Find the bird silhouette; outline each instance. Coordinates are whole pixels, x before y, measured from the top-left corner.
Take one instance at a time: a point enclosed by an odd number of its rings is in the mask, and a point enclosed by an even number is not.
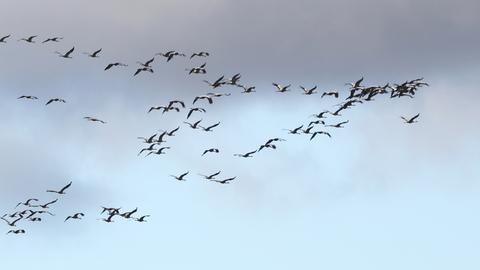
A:
[[[408,119],[402,116],[401,115],[401,119],[403,119],[405,123],[410,124],[418,122],[419,121],[414,121],[421,115],[419,114],[416,115]]]
[[[46,106],[52,103],[53,102],[58,102],[65,103],[67,102],[63,99],[58,98],[54,98],[52,99],[51,99],[45,104]]]
[[[84,52],[84,55],[85,53],[88,57],[93,58],[98,58],[100,53],[102,50],[102,48],[101,48],[97,50],[92,53]]]
[[[257,150],[253,151],[243,154],[234,154],[234,156],[236,156],[246,158],[252,157],[252,155],[258,151],[255,151]]]
[[[65,58],[73,58],[70,55],[72,54],[75,48],[76,47],[72,47],[71,49],[64,54],[61,53],[57,51],[55,53],[59,55],[60,57]]]
[[[82,219],[83,216],[84,218],[84,214],[82,213],[76,213],[73,215],[65,217],[67,218],[63,221],[65,222],[70,219],[80,219],[78,220]]]
[[[189,171],[188,171],[184,173],[179,176],[171,175],[169,175],[179,181],[186,181],[185,176],[189,174]]]
[[[72,182],[69,182],[68,184],[58,191],[52,190],[47,190],[46,192],[56,193],[61,195],[66,194],[65,192],[72,184]]]

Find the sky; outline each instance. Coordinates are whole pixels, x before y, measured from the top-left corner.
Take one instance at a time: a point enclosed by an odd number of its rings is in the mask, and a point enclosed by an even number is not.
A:
[[[480,38],[479,1],[390,0],[284,1],[181,0],[177,1],[62,1],[0,0],[0,35],[13,35],[0,49],[0,213],[12,212],[17,203],[31,197],[46,201],[57,197],[44,191],[59,188],[73,180],[72,186],[51,209],[56,215],[37,223],[21,222],[25,235],[0,235],[0,256],[4,269],[162,269],[479,269],[480,143],[479,110]],[[298,86],[317,86],[321,92],[335,89],[345,97],[348,83],[364,77],[364,85],[383,85],[423,77],[431,86],[420,89],[414,99],[378,97],[375,101],[353,107],[328,123],[350,120],[344,129],[330,130],[333,138],[321,137],[309,142],[308,136],[290,135],[284,130],[310,122],[309,115],[333,108],[341,99],[302,95]],[[185,113],[146,113],[149,107],[163,105],[174,99],[185,100],[189,108],[194,97],[212,91],[202,80],[242,73],[241,83],[256,86],[257,93],[243,94],[236,87],[224,87],[214,90],[232,95],[215,99],[214,104],[198,103],[208,111],[193,117],[208,124],[222,122],[212,133],[191,130],[183,124]],[[165,156],[144,158],[136,155],[143,145],[136,139],[165,129],[170,130],[180,125],[180,131],[165,144],[173,148]],[[170,50],[190,53],[207,50],[211,56],[205,59],[176,58],[168,64],[158,56],[153,64],[154,73],[132,77],[138,61],[146,61],[156,53]],[[113,206],[151,216],[145,224],[119,219],[110,224],[99,221],[101,206]],[[247,160],[232,155],[249,152],[274,136],[284,138],[276,150],[263,150]],[[237,177],[229,186],[208,182],[197,175],[220,171],[223,177]],[[53,36],[65,37],[59,44],[28,44],[16,40],[36,34],[40,41]],[[206,75],[188,75],[185,69],[207,62]],[[272,82],[292,85],[292,92],[275,93]],[[82,221],[63,222],[65,217],[79,211],[86,214]],[[399,117],[419,114],[419,123],[405,125]],[[108,63],[120,61],[130,66],[103,72]],[[65,52],[75,45],[73,59],[61,59],[54,51]],[[67,103],[44,106],[48,98],[62,97]],[[91,59],[81,53],[102,49],[101,58]],[[105,126],[83,120],[86,115],[106,120]],[[185,183],[168,176],[190,171]],[[219,148],[221,153],[200,157],[204,149]],[[37,95],[38,101],[17,100],[20,95]],[[0,227],[6,232],[10,229],[4,223]]]

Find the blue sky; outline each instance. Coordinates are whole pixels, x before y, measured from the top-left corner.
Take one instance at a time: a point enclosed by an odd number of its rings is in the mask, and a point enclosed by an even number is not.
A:
[[[137,1],[70,2],[49,0],[45,1],[2,1],[0,35],[12,33],[12,40],[0,46],[0,163],[0,212],[9,212],[21,200],[34,196],[45,201],[56,197],[43,191],[74,181],[70,190],[52,210],[56,215],[37,224],[23,223],[28,233],[20,236],[4,235],[0,241],[3,267],[47,269],[150,269],[154,268],[191,269],[478,269],[480,188],[478,106],[480,22],[476,12],[480,7],[476,1],[348,1]],[[308,115],[332,108],[339,100],[300,95],[299,85],[317,85],[321,91],[336,89],[346,95],[344,84],[365,76],[365,84],[382,84],[424,77],[431,87],[421,89],[414,99],[391,100],[385,97],[353,108],[336,120],[350,120],[346,128],[332,131],[332,137],[309,141],[307,137],[288,135],[283,129],[296,127],[311,120]],[[235,88],[219,88],[232,96],[218,98],[200,118],[207,123],[222,123],[213,133],[196,132],[181,124],[185,114],[146,114],[147,109],[179,98],[191,103],[194,96],[211,92],[202,79],[213,80],[223,74],[229,76],[241,72],[243,83],[256,86],[257,93],[245,95]],[[184,68],[201,64],[203,60],[176,59],[171,63],[155,60],[155,73],[133,77],[135,62],[149,59],[153,54],[173,49],[189,53],[201,50],[209,51],[206,76],[186,76]],[[181,125],[181,130],[167,143],[173,150],[163,157],[137,158],[140,143],[136,138]],[[98,220],[101,205],[132,209],[138,206],[140,213],[151,215],[147,223],[121,222],[106,224]],[[275,151],[263,151],[251,159],[236,158],[232,154],[249,152],[272,137],[286,138]],[[24,44],[15,40],[37,33],[40,38],[59,35],[65,37],[60,44]],[[203,181],[197,174],[220,171],[224,177],[238,176],[230,186]],[[271,83],[292,84],[294,91],[284,94],[275,93]],[[117,61],[129,63],[129,67],[104,73],[105,64]],[[59,59],[53,51],[64,51],[75,45],[74,59]],[[62,219],[76,212],[85,212],[84,221],[64,223]],[[421,114],[418,124],[404,125],[399,116]],[[100,59],[87,59],[81,52],[104,48]],[[83,116],[95,116],[108,122],[105,126],[84,122]],[[186,183],[176,181],[168,175],[191,171]],[[68,103],[45,107],[46,100],[55,97],[65,98]],[[204,148],[218,147],[222,153],[201,158]],[[40,101],[18,101],[19,95],[36,95]]]

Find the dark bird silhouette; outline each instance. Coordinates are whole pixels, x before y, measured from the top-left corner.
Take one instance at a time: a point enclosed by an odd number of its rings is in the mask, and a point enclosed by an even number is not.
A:
[[[191,104],[195,104],[196,101],[200,99],[206,99],[210,105],[211,104],[213,103],[213,98],[211,96],[207,95],[200,95],[202,96],[197,96],[195,97],[193,103]]]
[[[149,215],[145,215],[143,216],[134,220],[138,221],[136,222],[148,222],[144,219],[151,216]]]
[[[208,132],[212,131],[212,129],[216,127],[221,123],[219,122],[217,123],[207,127],[200,126],[204,131]]]
[[[53,98],[55,99],[51,99],[45,104],[46,106],[52,103],[53,102],[58,102],[65,103],[67,102],[63,99],[57,98]]]
[[[33,217],[27,220],[30,220],[28,221],[34,222],[38,222],[42,221],[42,219],[38,217]]]
[[[132,215],[138,211],[138,208],[135,208],[135,209],[129,212],[126,212],[119,215],[127,219],[130,219]]]
[[[58,42],[64,38],[62,37],[55,37],[51,38],[48,38],[41,43],[54,42]]]
[[[189,174],[189,171],[187,171],[187,172],[180,175],[181,176],[169,175],[179,181],[186,181],[185,176]]]
[[[303,125],[300,126],[291,130],[289,129],[283,129],[286,130],[290,133],[288,134],[299,134],[299,131],[301,131],[303,127]]]
[[[104,121],[96,118],[88,117],[84,117],[84,119],[88,120],[86,121],[94,122],[98,122],[104,124],[108,123]]]
[[[111,63],[106,66],[104,70],[106,71],[110,69],[115,66],[125,67],[129,66],[128,65],[118,62],[114,62],[116,63]]]
[[[213,148],[209,149],[208,149],[203,152],[202,155],[203,156],[208,153],[219,153],[219,149]]]
[[[102,213],[106,212],[110,215],[120,214],[119,213],[119,212],[121,208],[105,207],[101,206],[102,210],[101,214],[104,214]]]
[[[49,205],[56,203],[58,200],[59,199],[56,199],[54,200],[42,205],[36,205],[33,207],[39,207],[45,209],[49,208]]]
[[[138,68],[134,74],[133,76],[137,76],[139,73],[143,72],[147,72],[154,73],[153,69],[149,67],[144,67],[142,68]]]
[[[173,59],[174,56],[180,56],[184,57],[186,56],[185,54],[174,51],[169,51],[165,53],[159,53],[155,54],[158,55],[162,56],[166,58],[166,62],[168,62]]]
[[[17,234],[25,234],[25,230],[21,229],[19,230],[10,230],[6,233],[8,234],[12,233]]]
[[[198,129],[200,128],[199,123],[203,120],[197,120],[199,121],[192,123],[194,124],[187,122],[182,122],[186,124],[187,124],[193,129]]]
[[[330,111],[329,111],[322,111],[324,112],[319,112],[321,113],[310,115],[319,119],[327,118],[325,116],[325,114],[330,113]]]
[[[321,120],[317,120],[315,121],[311,121],[308,126],[310,127],[310,126],[314,125],[318,125],[320,124],[325,125],[325,121]]]
[[[408,119],[402,116],[401,115],[401,119],[402,119],[406,122],[404,123],[410,124],[418,122],[419,121],[414,121],[421,115],[419,114],[416,115],[412,117],[413,118]]]
[[[144,140],[144,144],[145,143],[151,144],[155,142],[154,138],[158,135],[157,134],[156,132],[155,134],[147,138],[143,137],[138,137],[136,138]]]
[[[4,36],[0,38],[0,43],[7,43],[7,39],[11,37],[10,33],[9,35]]]
[[[174,135],[180,128],[180,126],[178,126],[178,127],[170,131],[165,133],[167,136],[176,136]]]
[[[362,78],[358,80],[354,83],[349,83],[345,84],[351,86],[352,89],[359,89],[361,86],[361,84],[364,79],[363,76]]]
[[[26,38],[22,38],[17,41],[24,41],[28,43],[35,43],[34,39],[38,36],[36,35],[32,36],[30,36]]]
[[[193,112],[201,112],[205,113],[206,111],[206,110],[202,108],[197,107],[195,108],[190,108],[190,109],[187,115],[187,119],[191,116]]]
[[[243,154],[234,154],[234,156],[236,156],[246,158],[252,157],[252,155],[258,151],[255,151],[257,150],[253,151]]]
[[[326,125],[329,127],[339,128],[343,128],[344,127],[343,125],[348,123],[350,121],[346,120],[348,121],[341,122],[333,125]]]
[[[108,217],[109,218],[103,218],[99,220],[101,220],[108,223],[114,222],[113,219],[114,216],[119,214],[117,213],[110,213]]]
[[[171,107],[175,104],[179,104],[182,108],[185,108],[185,103],[183,101],[177,100],[173,100],[171,101],[170,101],[167,107]]]
[[[48,190],[45,192],[50,192],[60,194],[62,195],[67,193],[64,192],[72,185],[72,182],[70,182],[60,190],[58,191],[52,190]]]
[[[90,57],[93,58],[98,58],[100,53],[102,50],[102,48],[101,48],[97,50],[92,53],[85,52],[83,53]]]
[[[328,92],[324,92],[321,96],[322,99],[324,96],[335,96],[333,97],[337,98],[339,97],[339,93],[335,91],[332,91]]]
[[[22,219],[24,218],[21,216],[15,220],[11,221],[9,221],[3,217],[0,218],[1,219],[5,221],[10,227],[16,227],[16,223]]]
[[[55,53],[59,55],[60,57],[65,58],[73,58],[70,55],[72,54],[75,48],[76,47],[72,47],[71,49],[64,54],[61,53],[57,51]]]
[[[210,83],[209,81],[205,80],[202,81],[206,83],[210,86],[215,89],[216,88],[221,86],[225,84],[224,80],[223,82],[224,77],[223,74],[222,76],[215,81],[216,82]]]
[[[314,140],[312,139],[314,138],[318,135],[323,134],[331,138],[331,136],[328,132],[322,131],[317,131],[313,133],[312,132],[312,136],[311,134],[310,140]]]
[[[26,202],[21,202],[16,205],[15,208],[16,208],[21,205],[28,206],[26,207],[30,207],[33,206],[29,203],[32,201],[38,202],[38,199],[32,198],[25,201]]]
[[[158,106],[156,107],[151,107],[148,111],[147,113],[149,113],[154,110],[161,110],[165,111],[168,110],[168,107],[164,106]]]
[[[158,143],[153,143],[149,145],[149,147],[141,149],[140,152],[136,155],[138,156],[144,152],[145,151],[156,151],[156,149],[154,148],[157,144]]]
[[[155,58],[151,58],[151,59],[143,63],[139,61],[136,62],[145,68],[151,68],[151,64],[152,64]]]
[[[237,85],[237,84],[241,77],[241,75],[242,74],[238,73],[234,75],[231,78],[225,82],[226,84],[233,85]]]
[[[281,84],[273,83],[271,84],[277,88],[276,92],[282,92],[291,91],[288,89],[291,85],[290,84],[285,86],[279,85]]]
[[[150,154],[154,154],[159,155],[166,154],[166,153],[162,151],[172,148],[170,147],[163,147],[159,148],[159,149],[155,151],[151,151],[145,156],[149,156]]]
[[[208,175],[206,175],[198,174],[208,180],[212,180],[213,179],[221,173],[221,171],[218,171],[218,172]]]
[[[303,94],[306,95],[311,95],[317,93],[316,91],[317,87],[317,86],[312,87],[314,88],[306,89],[305,87],[301,86],[299,87],[303,90]]]
[[[255,86],[251,86],[249,87],[245,86],[241,85],[243,86],[239,86],[244,89],[241,93],[249,93],[256,92],[255,90]]]
[[[198,67],[195,67],[190,69],[186,69],[186,71],[189,71],[189,74],[206,74],[206,68],[205,70],[206,63],[203,64]]]
[[[229,184],[229,182],[234,180],[235,179],[237,178],[235,177],[231,177],[233,178],[229,178],[222,180],[211,179],[210,181],[216,182],[222,184]]]
[[[192,58],[197,56],[198,57],[208,57],[210,54],[208,52],[202,51],[201,52],[195,53],[193,53],[190,57],[191,60]]]
[[[83,216],[84,218],[84,214],[82,213],[75,213],[74,215],[68,216],[67,217],[64,221],[65,222],[70,219],[80,219],[78,220],[82,219]]]
[[[35,96],[27,96],[23,95],[17,98],[18,99],[25,99],[35,100],[39,99]]]

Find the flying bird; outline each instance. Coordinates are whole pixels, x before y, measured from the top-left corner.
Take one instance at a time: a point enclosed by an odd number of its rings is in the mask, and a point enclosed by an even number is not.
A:
[[[51,99],[45,104],[46,106],[52,103],[53,102],[58,102],[65,103],[67,102],[63,99],[57,98],[53,98],[55,99]]]
[[[25,201],[26,202],[21,202],[16,205],[15,208],[16,208],[21,205],[28,206],[26,207],[31,207],[33,206],[29,203],[32,201],[38,202],[38,199],[34,198],[32,198]]]
[[[25,234],[25,230],[21,229],[19,230],[10,230],[6,233],[8,234],[12,233],[17,234]]]
[[[199,57],[208,57],[210,54],[208,52],[202,51],[201,52],[195,53],[194,53],[190,56],[190,60],[191,59],[196,56]]]
[[[98,122],[104,124],[108,123],[104,121],[96,118],[88,117],[84,117],[84,119],[88,120],[86,121],[94,122]]]
[[[288,91],[290,90],[288,89],[291,85],[290,84],[285,86],[283,86],[277,83],[273,83],[271,84],[277,88],[276,92],[283,92],[281,93]]]
[[[335,91],[332,91],[328,92],[324,92],[321,96],[322,99],[324,96],[335,96],[333,97],[337,98],[339,97],[339,93]]]
[[[48,38],[41,43],[54,42],[58,42],[64,38],[62,37],[55,37],[51,38]]]
[[[118,62],[114,62],[116,63],[111,63],[106,66],[104,70],[106,71],[110,69],[115,66],[125,67],[129,66],[128,65]]]
[[[180,175],[181,176],[169,175],[179,181],[186,181],[185,176],[189,174],[189,171],[187,171],[187,172]]]
[[[139,73],[143,72],[147,72],[154,73],[153,69],[149,67],[144,67],[142,68],[138,68],[134,74],[133,76],[137,76]]]
[[[67,217],[64,221],[65,222],[70,219],[80,219],[78,220],[82,219],[83,216],[84,218],[84,214],[82,213],[75,213],[74,215],[68,216]]]
[[[210,175],[206,175],[198,174],[201,176],[208,180],[209,180],[213,179],[221,173],[221,171],[219,171]]]
[[[32,36],[30,36],[26,38],[22,38],[17,41],[24,41],[28,43],[35,43],[34,39],[38,36],[36,35]]]
[[[61,53],[57,51],[55,53],[59,55],[59,57],[66,58],[71,58],[69,59],[73,58],[70,56],[73,52],[75,48],[76,47],[72,47],[71,49],[64,54]]]
[[[402,116],[401,115],[401,119],[402,119],[406,122],[404,123],[410,124],[418,122],[419,121],[414,121],[421,115],[419,114],[416,115],[412,117],[413,118],[408,119]]]
[[[195,104],[196,101],[200,99],[206,99],[210,105],[211,104],[213,103],[213,100],[211,96],[207,95],[200,95],[202,96],[197,96],[195,97],[193,103],[191,104]]]
[[[90,57],[93,58],[98,58],[100,53],[102,50],[102,48],[101,48],[97,50],[92,53],[85,52],[83,53]]]
[[[193,112],[201,112],[205,113],[206,111],[205,109],[196,107],[197,108],[190,108],[190,109],[187,115],[187,119],[191,116]]]
[[[343,125],[348,123],[350,121],[346,120],[348,121],[341,122],[334,125],[326,125],[329,127],[339,128],[343,128],[344,127]]]
[[[283,129],[286,130],[290,133],[288,134],[299,134],[299,131],[301,131],[303,127],[303,125],[300,126],[291,130],[289,129]]]
[[[216,127],[221,123],[219,122],[217,123],[207,127],[200,126],[204,131],[208,132],[212,131],[212,129]]]
[[[136,62],[145,68],[151,68],[151,62],[152,64],[155,58],[151,58],[151,59],[147,61],[144,63],[143,63],[139,61]]]
[[[56,199],[54,200],[42,205],[36,205],[33,207],[39,207],[45,209],[49,208],[49,205],[56,203],[58,200],[59,199]]]
[[[255,151],[257,150],[253,151],[243,154],[234,154],[234,156],[236,156],[246,158],[252,157],[252,155],[258,151]]]
[[[72,182],[69,183],[61,189],[59,191],[51,190],[47,190],[46,192],[56,193],[61,195],[66,194],[65,192],[72,184]]]
[[[0,217],[0,219],[4,220],[10,227],[16,227],[16,223],[22,219],[24,218],[21,215],[18,219],[11,221],[9,221],[3,217]]]
[[[211,179],[210,181],[216,182],[222,184],[229,184],[229,182],[234,180],[235,179],[237,178],[235,177],[231,177],[233,178],[229,178],[222,180]]]
[[[165,154],[167,153],[163,152],[164,150],[169,149],[172,147],[162,147],[160,148],[156,151],[151,151],[145,156],[150,156],[148,155],[153,154],[160,155]]]
[[[202,156],[203,156],[208,153],[219,153],[219,149],[213,148],[209,149],[208,149],[203,152]]]
[[[197,120],[199,121],[192,123],[194,124],[187,122],[182,122],[186,124],[187,124],[193,129],[198,129],[200,128],[199,123],[203,120]]]
[[[299,87],[303,90],[303,94],[306,95],[311,95],[317,93],[316,91],[317,87],[317,86],[312,87],[314,88],[306,89],[305,87],[301,86]]]
[[[151,216],[149,215],[145,215],[143,216],[134,220],[138,221],[136,222],[148,222],[144,219]]]
[[[323,134],[331,138],[331,137],[330,133],[323,131],[317,131],[311,134],[313,135],[310,137],[310,140],[314,140],[312,139],[315,138],[317,134],[318,135]]]
[[[0,38],[0,43],[7,43],[7,41],[6,40],[11,37],[10,33],[9,35],[4,36]]]
[[[23,95],[17,98],[18,99],[25,99],[35,100],[39,99],[35,96],[27,96]]]

